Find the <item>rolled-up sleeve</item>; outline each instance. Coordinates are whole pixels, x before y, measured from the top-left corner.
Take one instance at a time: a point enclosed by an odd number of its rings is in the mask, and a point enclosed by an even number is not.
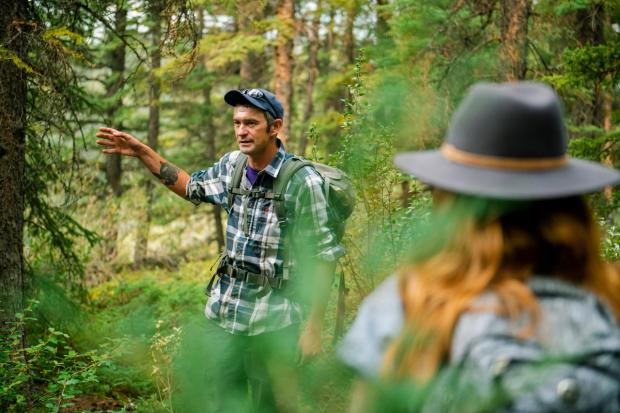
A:
[[[228,210],[227,199],[227,188],[231,177],[235,159],[238,155],[238,152],[232,152],[225,155],[217,162],[212,167],[192,173],[186,187],[186,198],[196,205],[202,202],[212,203],[221,206],[225,209]]]
[[[323,178],[311,168],[305,168],[309,172],[303,175],[303,180],[295,200],[294,210],[296,214],[294,222],[296,222],[298,240],[305,244],[304,250],[314,257],[323,261],[335,261],[346,253],[343,246],[339,244],[335,231],[331,224],[329,207],[323,189]]]

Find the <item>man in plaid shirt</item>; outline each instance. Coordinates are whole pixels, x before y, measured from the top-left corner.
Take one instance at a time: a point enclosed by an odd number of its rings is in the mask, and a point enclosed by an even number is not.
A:
[[[252,196],[247,193],[269,193],[284,161],[289,157],[277,135],[282,126],[284,114],[282,106],[273,94],[263,89],[230,90],[223,99],[234,108],[233,123],[239,150],[226,154],[210,168],[189,174],[168,162],[152,149],[129,134],[110,128],[100,128],[97,143],[106,147],[103,152],[137,157],[173,192],[195,203],[206,202],[222,206],[229,213],[226,234],[226,253],[209,288],[205,313],[219,328],[210,327],[205,344],[210,348],[208,366],[214,376],[209,388],[212,392],[209,402],[219,411],[244,408],[238,400],[245,400],[249,381],[254,406],[271,411],[294,411],[296,406],[295,357],[306,359],[322,352],[321,332],[326,304],[336,261],[344,253],[329,223],[329,212],[323,189],[322,177],[311,167],[303,167],[291,179],[285,191],[286,238],[276,216],[273,199]],[[247,156],[247,164],[239,189],[246,191],[241,195],[235,195],[229,207],[229,196],[234,168],[242,152]],[[306,318],[302,303],[301,295],[308,297],[309,307]],[[302,321],[306,323],[300,333]],[[227,401],[221,396],[227,394]]]

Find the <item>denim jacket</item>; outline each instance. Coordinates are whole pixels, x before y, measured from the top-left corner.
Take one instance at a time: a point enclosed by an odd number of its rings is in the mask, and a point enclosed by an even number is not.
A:
[[[499,411],[504,412],[620,412],[620,328],[614,316],[602,302],[590,292],[554,278],[535,276],[527,283],[541,306],[541,316],[536,333],[531,338],[524,340],[515,337],[521,326],[492,311],[470,311],[460,316],[454,331],[449,361],[439,374],[437,382],[421,410],[427,412]],[[368,379],[377,379],[386,346],[399,334],[405,321],[396,276],[391,276],[362,303],[357,318],[337,350],[340,358]],[[475,303],[487,306],[497,302],[497,297],[491,293],[484,293]]]

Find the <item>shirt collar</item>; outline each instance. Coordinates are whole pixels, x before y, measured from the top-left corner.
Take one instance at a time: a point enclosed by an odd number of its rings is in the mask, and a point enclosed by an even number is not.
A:
[[[278,150],[273,158],[269,164],[264,168],[264,172],[268,174],[274,178],[276,178],[286,157],[286,152],[282,143],[280,139],[276,137],[276,143],[278,147]]]

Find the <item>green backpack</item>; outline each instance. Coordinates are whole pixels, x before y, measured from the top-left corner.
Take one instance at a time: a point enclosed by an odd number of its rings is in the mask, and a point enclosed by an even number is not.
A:
[[[346,220],[353,212],[355,205],[355,190],[350,180],[344,172],[336,168],[324,164],[312,162],[296,156],[292,156],[286,159],[283,163],[273,186],[273,192],[261,193],[253,193],[257,196],[273,199],[275,212],[281,229],[286,228],[286,214],[284,198],[285,191],[290,180],[298,170],[306,166],[311,166],[324,178],[324,191],[328,205],[331,224],[336,232],[337,241],[341,240],[344,234]],[[241,180],[247,164],[247,155],[240,154],[235,165],[230,186],[228,192],[228,208],[232,208],[235,195],[249,195],[253,191],[240,188]]]

